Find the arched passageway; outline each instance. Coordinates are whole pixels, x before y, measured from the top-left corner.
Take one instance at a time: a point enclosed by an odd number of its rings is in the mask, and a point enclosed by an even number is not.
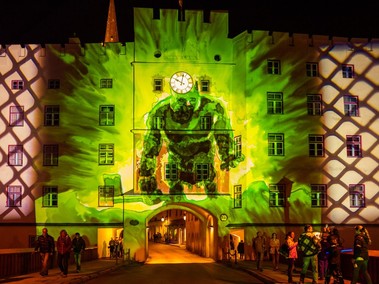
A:
[[[208,211],[194,205],[181,203],[182,204],[171,204],[168,206],[160,208],[152,212],[146,220],[146,255],[149,256],[149,244],[155,243],[179,246],[179,247],[184,248],[188,251],[203,257],[217,259],[217,248],[218,244],[217,227],[217,218],[211,215]]]

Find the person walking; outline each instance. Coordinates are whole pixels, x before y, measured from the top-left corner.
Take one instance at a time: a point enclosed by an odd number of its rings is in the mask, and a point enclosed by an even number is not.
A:
[[[81,269],[81,257],[82,253],[84,253],[86,245],[84,239],[79,235],[81,234],[77,232],[75,235],[75,237],[72,241],[72,245],[74,256],[76,267],[76,272],[78,272],[79,273]]]
[[[328,227],[324,227],[323,230],[320,243],[321,247],[321,249],[318,255],[318,262],[319,280],[324,280],[328,269],[328,261],[329,257],[328,253],[331,242],[329,236],[329,232]],[[334,241],[338,238],[337,237],[333,237]]]
[[[49,263],[50,257],[54,255],[55,250],[55,246],[53,237],[48,234],[48,229],[43,227],[42,231],[42,235],[39,236],[36,241],[35,246],[34,252],[39,252],[41,259],[41,268],[40,275],[44,277],[48,275]]]
[[[113,259],[111,258],[116,256],[114,254],[115,248],[115,241],[112,236],[111,239],[110,239],[108,248],[110,249],[110,259]]]
[[[279,252],[280,242],[278,238],[276,233],[272,233],[272,237],[271,235],[269,246],[270,244],[270,254],[272,259],[273,269],[274,271],[278,270],[279,260]]]
[[[291,231],[292,232],[287,233],[286,240],[285,239],[289,251],[287,260],[288,266],[287,273],[288,279],[288,283],[294,283],[293,280],[293,273],[295,266],[295,262],[298,257],[297,250],[298,242],[295,242],[295,232]]]
[[[237,250],[239,254],[240,259],[244,259],[244,241],[242,240],[241,239],[237,247]]]
[[[253,240],[253,244],[255,256],[257,263],[257,270],[261,271],[262,273],[263,269],[262,264],[264,256],[265,246],[265,240],[263,237],[261,232],[259,231],[258,231],[256,236]]]
[[[72,244],[71,239],[68,235],[66,230],[61,230],[60,232],[60,236],[58,237],[56,245],[58,254],[57,258],[58,266],[61,271],[61,273],[63,277],[67,277],[68,271],[68,266],[71,248]]]
[[[303,260],[303,264],[302,269],[300,276],[300,283],[304,283],[305,278],[309,265],[311,265],[312,275],[312,280],[313,278],[312,284],[318,284],[318,254],[321,248],[320,239],[314,234],[312,225],[307,224],[304,228],[304,232],[300,236],[298,242],[299,248],[302,253]]]
[[[330,239],[330,245],[327,250],[328,263],[328,267],[325,278],[325,284],[329,284],[330,282],[331,277],[333,277],[334,281],[334,283],[343,284],[344,284],[344,280],[342,274],[342,272],[340,266],[341,261],[340,260],[340,248],[338,242],[339,241],[337,236],[333,235]]]
[[[371,245],[371,239],[368,232],[366,228],[361,225],[357,225],[355,228],[355,236],[354,241],[353,256],[352,260],[353,264],[353,275],[352,279],[351,284],[356,284],[358,281],[359,275],[362,274],[365,280],[365,284],[372,284],[372,280],[367,270],[368,266],[369,256],[368,250],[368,246]]]

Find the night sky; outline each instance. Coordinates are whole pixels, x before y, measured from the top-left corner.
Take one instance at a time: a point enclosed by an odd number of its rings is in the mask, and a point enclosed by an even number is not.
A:
[[[379,9],[379,3],[365,3],[365,5],[349,4],[341,2],[340,6],[330,1],[312,2],[302,5],[291,2],[240,0],[183,0],[184,9],[208,10],[226,10],[230,11],[229,24],[229,37],[233,37],[246,30],[262,30],[324,35],[357,38],[379,38],[379,18],[376,14]],[[22,0],[3,3],[0,12],[0,44],[25,43],[63,43],[68,42],[68,38],[74,35],[78,36],[83,42],[101,42],[104,38],[109,0]],[[132,7],[178,8],[178,0],[115,0],[119,34],[121,42],[133,41],[133,14]]]

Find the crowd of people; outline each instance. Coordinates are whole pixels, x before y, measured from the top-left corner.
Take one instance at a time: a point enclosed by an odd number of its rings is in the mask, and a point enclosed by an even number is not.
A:
[[[323,280],[325,284],[335,283],[344,284],[344,280],[341,268],[341,264],[340,255],[343,248],[344,241],[340,235],[337,227],[331,228],[326,225],[322,228],[321,232],[315,232],[312,225],[309,224],[304,226],[303,232],[296,238],[295,232],[291,231],[287,233],[283,242],[278,238],[276,233],[272,233],[271,238],[267,238],[264,233],[258,231],[252,241],[253,257],[258,271],[263,271],[263,260],[272,260],[272,270],[278,270],[279,260],[280,255],[284,256],[287,262],[287,269],[288,283],[305,283],[305,279],[308,271],[311,271],[312,284],[317,284],[319,280]],[[368,272],[368,262],[369,260],[368,247],[371,243],[371,238],[366,228],[361,225],[355,226],[353,247],[352,268],[353,274],[351,284],[359,283],[361,275],[364,279],[365,283],[372,284],[371,278]],[[242,239],[236,248],[241,260],[245,258],[245,244]],[[301,260],[300,275],[298,280],[294,281],[295,262]],[[234,251],[234,244],[231,240],[230,249]],[[282,245],[286,246],[286,252],[282,253]]]
[[[84,239],[80,235],[80,233],[76,233],[73,239],[69,236],[66,230],[62,229],[55,243],[53,236],[48,234],[48,229],[43,227],[42,233],[37,239],[35,245],[34,253],[39,253],[41,258],[41,268],[40,275],[44,277],[48,275],[48,272],[50,264],[50,259],[54,254],[56,250],[57,254],[57,263],[59,268],[61,272],[62,277],[67,277],[68,271],[69,259],[72,250],[74,256],[76,267],[76,271],[80,273],[81,265],[81,254],[85,251],[86,245]]]
[[[108,247],[110,251],[110,258],[119,258],[123,256],[123,243],[121,238],[115,237],[114,239],[112,236],[108,244]]]

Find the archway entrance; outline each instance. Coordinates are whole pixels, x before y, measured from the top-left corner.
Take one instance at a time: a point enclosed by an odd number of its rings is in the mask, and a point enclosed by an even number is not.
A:
[[[149,244],[157,243],[181,247],[192,253],[208,258],[217,259],[217,248],[218,244],[217,231],[217,219],[204,209],[190,204],[171,204],[168,206],[160,208],[150,214],[146,220],[146,255],[149,256]]]

